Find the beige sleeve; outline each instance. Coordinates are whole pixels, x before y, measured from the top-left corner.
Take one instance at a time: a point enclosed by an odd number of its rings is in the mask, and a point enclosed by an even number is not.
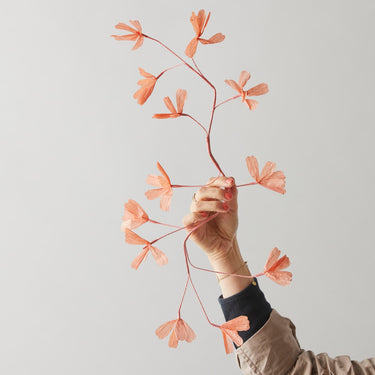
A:
[[[345,356],[331,358],[325,353],[315,355],[310,351],[305,351],[301,349],[296,336],[295,327],[290,320],[279,315],[277,311],[273,310],[269,319],[259,331],[236,350],[236,356],[237,362],[243,374],[248,375],[311,375],[319,374],[320,375],[375,375],[375,358],[366,360],[361,362],[351,361],[349,357]]]

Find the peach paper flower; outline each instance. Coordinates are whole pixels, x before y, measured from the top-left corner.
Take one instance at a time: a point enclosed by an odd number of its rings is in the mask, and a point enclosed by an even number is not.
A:
[[[238,335],[238,331],[246,331],[250,329],[250,324],[247,316],[243,315],[226,322],[219,327],[222,332],[226,354],[233,353],[233,346],[231,340],[238,346],[241,346],[243,343],[243,339]]]
[[[128,228],[125,228],[125,238],[126,242],[130,244],[145,245],[143,249],[139,255],[131,262],[131,267],[137,270],[141,263],[146,259],[150,251],[154,258],[158,265],[162,266],[168,263],[168,259],[166,255],[160,250],[156,247],[152,246],[150,242],[142,238]]]
[[[286,190],[285,189],[285,174],[281,171],[275,171],[276,165],[275,163],[268,161],[265,165],[259,177],[259,168],[257,159],[253,156],[249,157],[249,155],[246,159],[247,166],[250,173],[253,178],[261,185],[267,188],[282,194],[285,194]]]
[[[183,319],[179,318],[179,319],[169,321],[163,324],[156,329],[155,333],[160,339],[164,339],[171,332],[169,340],[169,347],[177,348],[178,344],[178,341],[186,341],[190,343],[194,340],[196,336],[194,332],[190,327]]]
[[[171,198],[173,194],[173,189],[172,191],[171,183],[169,177],[161,165],[157,161],[157,167],[163,176],[152,175],[148,175],[146,182],[151,185],[158,187],[158,189],[154,189],[148,190],[145,194],[148,200],[152,200],[161,197],[160,202],[160,208],[165,211],[168,211],[170,207]]]
[[[124,216],[122,218],[123,221],[121,225],[121,229],[124,233],[125,228],[134,229],[149,221],[149,218],[147,214],[137,202],[131,199],[129,199],[127,203],[126,202],[124,206],[125,210]]]
[[[243,70],[240,75],[238,83],[233,80],[225,80],[226,83],[234,89],[240,94],[242,98],[242,102],[245,102],[250,110],[255,110],[257,106],[258,102],[252,99],[246,99],[247,96],[257,96],[265,94],[269,91],[268,88],[268,84],[262,83],[248,90],[243,90],[243,88],[251,76],[249,72]]]
[[[186,48],[185,53],[188,57],[193,58],[196,52],[198,41],[203,44],[213,44],[221,42],[225,39],[224,35],[220,33],[215,34],[211,38],[207,39],[200,38],[206,27],[210,17],[210,11],[208,14],[206,19],[205,11],[202,8],[197,15],[193,12],[190,21],[192,23],[196,36],[191,40]]]
[[[133,46],[132,50],[135,50],[142,46],[142,45],[144,41],[144,37],[142,33],[142,28],[139,21],[135,20],[133,21],[129,21],[134,27],[134,28],[127,25],[123,23],[118,23],[115,27],[115,28],[125,30],[129,32],[130,32],[130,34],[124,35],[118,36],[120,35],[112,35],[110,36],[114,37],[117,41],[124,40],[136,41],[135,45]]]
[[[187,91],[182,89],[178,89],[176,93],[176,97],[177,111],[173,104],[170,98],[165,96],[164,100],[166,107],[170,110],[171,114],[165,113],[155,114],[154,113],[153,118],[161,119],[174,118],[180,117],[183,113],[183,109],[187,96]]]
[[[280,285],[284,286],[289,285],[292,280],[292,273],[287,271],[281,271],[286,268],[291,264],[289,258],[285,255],[279,259],[278,259],[281,253],[279,249],[276,246],[271,252],[264,268],[264,274],[274,281]]]
[[[157,79],[155,76],[147,72],[143,69],[139,67],[140,74],[146,79],[142,79],[137,82],[137,84],[141,86],[133,96],[134,99],[137,99],[137,103],[141,105],[143,105],[147,100],[152,93],[154,89]]]

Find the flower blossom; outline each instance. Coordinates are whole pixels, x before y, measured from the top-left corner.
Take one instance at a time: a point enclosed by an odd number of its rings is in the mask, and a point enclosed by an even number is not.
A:
[[[164,99],[164,103],[171,113],[166,113],[154,114],[153,117],[154,118],[160,119],[175,118],[179,117],[183,115],[183,109],[187,96],[187,91],[183,89],[178,89],[176,93],[176,97],[177,111],[173,104],[170,98],[169,97],[165,97]]]
[[[259,168],[257,159],[253,156],[249,157],[249,155],[246,159],[247,166],[250,173],[253,178],[261,185],[267,188],[282,194],[285,194],[286,190],[285,189],[285,174],[281,171],[275,171],[276,165],[275,163],[268,161],[265,165],[259,177]]]
[[[166,255],[160,250],[156,247],[152,246],[150,242],[142,238],[128,228],[125,228],[125,239],[127,243],[132,244],[145,245],[143,249],[139,255],[131,262],[131,267],[137,270],[141,263],[146,259],[150,251],[154,258],[158,265],[162,266],[168,263],[168,259]]]
[[[265,94],[269,91],[267,83],[262,83],[256,86],[255,86],[248,90],[243,90],[243,88],[251,76],[249,72],[243,70],[240,75],[238,83],[233,80],[225,80],[225,82],[240,94],[242,98],[242,102],[245,102],[250,110],[255,110],[257,106],[258,102],[252,99],[246,99],[247,96],[257,96]]]
[[[198,41],[203,44],[213,44],[221,42],[225,39],[224,35],[220,33],[215,34],[211,38],[207,39],[200,38],[206,27],[210,17],[210,12],[208,13],[207,18],[205,12],[202,8],[197,15],[193,12],[190,21],[192,23],[196,36],[191,40],[186,48],[185,53],[188,57],[193,58],[196,52]]]
[[[124,206],[125,210],[124,216],[122,218],[123,221],[121,225],[121,229],[124,233],[125,228],[134,229],[149,221],[149,218],[147,214],[137,202],[131,199],[129,199],[127,203],[126,202]]]
[[[157,167],[163,176],[148,175],[146,182],[151,185],[158,187],[158,189],[154,189],[148,190],[145,194],[148,200],[152,200],[161,197],[160,202],[160,208],[165,211],[168,211],[170,207],[171,198],[173,194],[171,183],[169,177],[161,165],[157,161]]]
[[[158,327],[155,332],[159,339],[164,339],[171,332],[169,340],[169,347],[177,348],[178,344],[178,341],[186,341],[190,343],[194,340],[196,336],[194,332],[188,324],[182,319],[178,318],[179,319],[172,320],[165,323]]]
[[[280,250],[276,247],[270,253],[264,269],[263,273],[271,279],[280,285],[284,286],[289,285],[292,280],[292,273],[287,271],[281,271],[286,268],[291,264],[289,258],[285,255],[279,259],[280,254]]]
[[[147,100],[152,93],[154,89],[157,79],[155,76],[147,72],[143,69],[139,67],[140,74],[146,79],[142,79],[137,82],[137,84],[141,86],[133,96],[134,99],[137,99],[137,103],[141,105],[143,105]]]
[[[136,41],[135,45],[133,46],[132,50],[135,50],[142,46],[142,45],[144,41],[144,36],[142,32],[142,28],[139,21],[135,20],[133,21],[129,21],[134,27],[134,28],[127,25],[123,23],[118,23],[115,27],[115,28],[125,30],[129,32],[130,32],[130,34],[124,35],[118,36],[120,35],[110,35],[113,37],[117,40],[127,40]]]
[[[238,346],[241,346],[243,343],[243,339],[238,335],[238,331],[246,331],[250,329],[250,324],[247,316],[243,315],[226,322],[219,327],[222,332],[226,354],[233,353],[233,346],[231,340]]]

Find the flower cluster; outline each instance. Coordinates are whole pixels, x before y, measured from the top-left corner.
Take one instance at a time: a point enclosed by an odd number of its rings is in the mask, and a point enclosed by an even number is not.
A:
[[[210,18],[211,13],[200,10],[197,14],[193,12],[190,19],[195,35],[188,43],[185,49],[185,55],[191,59],[189,62],[172,50],[159,40],[143,33],[140,22],[136,20],[130,22],[131,26],[119,22],[115,27],[128,33],[124,35],[111,35],[117,40],[122,41],[126,40],[135,42],[132,49],[136,50],[143,45],[145,40],[156,43],[167,50],[178,60],[179,64],[165,69],[157,75],[152,74],[139,67],[139,72],[142,78],[136,83],[140,86],[133,96],[140,105],[145,104],[152,94],[159,79],[167,72],[172,69],[183,66],[203,80],[213,89],[214,99],[211,111],[210,121],[205,125],[200,122],[191,114],[183,111],[188,94],[185,89],[178,88],[176,92],[176,100],[174,105],[169,96],[164,97],[164,102],[169,112],[165,113],[156,113],[152,117],[158,119],[176,119],[183,116],[189,118],[203,129],[207,146],[208,155],[221,176],[226,176],[213,154],[210,141],[212,133],[214,114],[218,107],[232,100],[239,99],[252,111],[257,108],[258,103],[254,98],[265,94],[269,91],[267,83],[260,83],[248,89],[244,88],[251,76],[249,72],[244,70],[240,73],[238,82],[229,78],[224,81],[238,94],[217,104],[216,88],[200,70],[194,58],[197,52],[199,43],[203,45],[216,44],[224,41],[225,37],[222,33],[216,33],[207,39],[203,37]],[[184,227],[163,223],[150,218],[143,208],[135,200],[129,199],[124,207],[125,211],[122,220],[121,229],[125,234],[125,241],[129,244],[142,246],[140,253],[132,260],[131,267],[137,270],[147,257],[150,252],[157,264],[163,266],[169,262],[165,253],[154,245],[155,243],[181,230],[187,230],[188,233],[184,241],[183,250],[187,272],[187,280],[177,314],[177,319],[171,320],[158,327],[155,332],[161,340],[169,335],[169,346],[176,349],[179,341],[192,342],[196,336],[193,330],[181,317],[181,310],[188,285],[192,287],[201,306],[208,323],[221,331],[223,337],[225,352],[229,353],[233,351],[232,341],[239,347],[243,342],[237,331],[247,331],[251,324],[246,316],[241,316],[219,325],[211,322],[205,310],[193,281],[190,271],[190,267],[209,272],[214,271],[194,266],[190,261],[186,244],[191,234],[200,226],[215,218],[219,213],[208,215],[196,225]],[[255,181],[242,184],[236,184],[237,188],[246,186],[259,185],[281,194],[285,194],[285,174],[281,171],[276,171],[276,164],[267,160],[260,174],[258,162],[255,156],[247,156],[246,161],[247,168],[250,175]],[[170,210],[172,197],[175,189],[180,188],[199,187],[208,185],[184,185],[172,184],[171,179],[162,166],[157,161],[157,167],[160,175],[149,174],[145,182],[154,187],[145,192],[147,199],[151,200],[160,198],[160,209],[166,211]],[[292,279],[292,274],[284,269],[290,265],[289,258],[285,255],[280,258],[281,251],[275,246],[270,253],[262,272],[251,277],[259,277],[264,275],[280,285],[288,285]],[[147,223],[156,224],[173,228],[173,230],[151,241],[145,239],[136,234],[133,230]],[[236,277],[249,277],[236,274],[226,274]],[[215,271],[218,275],[226,273]]]

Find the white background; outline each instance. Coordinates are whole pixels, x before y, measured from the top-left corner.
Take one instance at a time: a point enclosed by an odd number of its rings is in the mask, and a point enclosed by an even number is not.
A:
[[[276,245],[292,259],[293,284],[285,289],[263,278],[259,283],[273,307],[294,321],[302,348],[333,355],[348,354],[359,360],[374,355],[374,188],[374,31],[375,2],[368,0],[201,1],[145,1],[111,0],[19,1],[1,0],[0,7],[0,143],[1,177],[0,296],[0,374],[176,374],[238,374],[233,356],[225,356],[220,332],[207,324],[190,289],[181,313],[197,334],[197,339],[174,350],[154,335],[155,327],[175,317],[186,277],[182,251],[183,234],[161,241],[159,247],[168,255],[169,265],[159,268],[151,257],[135,272],[129,265],[141,248],[125,244],[120,228],[124,202],[131,198],[139,201],[152,218],[179,225],[189,209],[193,189],[180,189],[174,193],[170,213],[160,212],[157,201],[146,201],[146,175],[156,172],[156,160],[164,166],[175,184],[201,184],[217,173],[207,155],[202,131],[187,119],[153,120],[151,114],[165,111],[163,96],[173,96],[178,87],[189,90],[185,110],[207,123],[213,91],[183,67],[163,76],[149,101],[141,108],[132,97],[137,88],[139,66],[155,74],[179,62],[149,40],[138,51],[131,51],[132,42],[117,42],[109,35],[119,33],[114,27],[118,22],[139,19],[146,34],[157,37],[181,54],[194,34],[189,19],[192,12],[203,8],[212,12],[205,36],[220,32],[226,35],[225,42],[215,46],[198,46],[197,62],[218,89],[219,102],[235,94],[223,79],[237,79],[241,70],[249,70],[253,76],[247,87],[267,81],[271,92],[259,98],[259,107],[252,113],[238,100],[217,110],[212,136],[213,151],[224,171],[241,183],[252,181],[245,164],[246,155],[256,155],[261,166],[270,159],[287,175],[287,194],[283,196],[258,186],[240,190],[240,225],[238,235],[241,248],[253,272],[260,272],[270,250]],[[217,300],[220,290],[214,275],[194,272],[193,276],[210,318],[220,324],[224,321]],[[148,224],[136,232],[150,239],[166,231]],[[189,245],[193,262],[202,266],[209,266],[198,248]]]

